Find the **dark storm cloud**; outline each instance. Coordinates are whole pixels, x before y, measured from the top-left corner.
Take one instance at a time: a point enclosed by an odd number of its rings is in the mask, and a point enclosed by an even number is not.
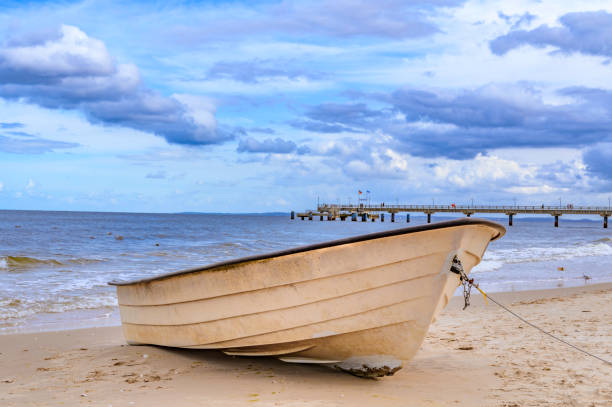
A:
[[[270,138],[260,141],[250,137],[240,141],[237,150],[238,152],[253,153],[266,153],[287,154],[296,151],[297,146],[293,141],[285,140],[278,138],[274,139]]]
[[[233,138],[232,132],[205,126],[195,121],[189,112],[189,107],[177,99],[164,96],[143,86],[140,80],[138,69],[132,65],[117,65],[101,41],[90,38],[76,27],[62,26],[58,34],[48,38],[34,37],[22,42],[14,40],[8,41],[0,48],[0,98],[21,100],[48,108],[81,110],[91,122],[127,127],[163,136],[169,143],[194,145],[217,144]]]
[[[511,50],[524,45],[530,45],[536,47],[552,46],[557,48],[559,52],[568,53],[577,52],[590,55],[612,57],[612,14],[605,11],[595,11],[593,12],[576,12],[565,14],[559,20],[562,27],[550,27],[546,25],[542,25],[532,30],[516,30],[496,38],[490,42],[490,50],[497,55],[503,55]]]
[[[29,138],[25,139],[21,138],[15,138],[0,136],[0,151],[8,153],[23,154],[41,154],[47,152],[51,152],[57,149],[73,148],[78,146],[78,144],[51,140],[40,138]]]
[[[324,76],[318,73],[304,70],[287,67],[287,63],[282,61],[260,60],[252,60],[250,61],[220,61],[214,64],[209,70],[206,78],[210,80],[215,79],[229,79],[240,82],[252,84],[258,83],[264,80],[268,80],[278,78],[287,78],[293,80],[301,78],[317,80]]]
[[[612,139],[612,92],[599,89],[576,87],[560,89],[557,94],[571,98],[571,102],[561,105],[547,104],[536,90],[525,86],[507,86],[502,89],[490,87],[453,93],[440,93],[411,89],[403,89],[386,96],[378,96],[377,102],[384,101],[391,107],[375,110],[364,104],[320,105],[306,112],[305,116],[322,126],[348,127],[366,133],[383,133],[391,136],[393,147],[415,156],[430,157],[447,157],[457,159],[467,159],[496,148],[545,147],[559,146],[574,147],[584,147],[598,142]]]

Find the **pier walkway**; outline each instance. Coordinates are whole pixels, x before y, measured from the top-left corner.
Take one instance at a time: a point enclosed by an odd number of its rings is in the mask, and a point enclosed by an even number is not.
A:
[[[339,218],[343,221],[350,217],[355,222],[358,218],[365,222],[368,218],[372,221],[379,219],[384,222],[385,214],[389,214],[391,222],[395,222],[397,213],[406,213],[406,221],[410,223],[410,213],[423,213],[427,215],[427,222],[431,223],[433,213],[461,213],[469,217],[476,213],[496,213],[508,215],[508,226],[513,226],[513,216],[517,214],[547,214],[554,217],[554,226],[558,227],[559,217],[565,214],[580,215],[599,215],[603,217],[603,227],[608,228],[608,217],[612,216],[612,209],[608,207],[591,207],[567,205],[563,206],[498,206],[476,205],[388,205],[383,203],[376,205],[348,205],[322,204],[318,206],[316,211],[308,211],[300,213],[291,212],[291,219],[299,218],[313,220],[313,217],[319,217],[320,221],[326,218],[331,221]]]

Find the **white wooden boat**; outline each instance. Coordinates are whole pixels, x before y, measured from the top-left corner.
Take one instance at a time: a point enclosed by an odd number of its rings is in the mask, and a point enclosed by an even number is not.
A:
[[[116,286],[124,334],[129,344],[151,344],[174,347],[202,349],[218,349],[229,355],[258,356],[273,356],[289,362],[326,364],[362,376],[391,375],[416,353],[436,315],[445,307],[459,283],[459,276],[450,270],[454,260],[461,262],[466,274],[479,262],[490,241],[506,233],[503,226],[487,220],[464,218],[456,220],[386,231],[224,262],[130,282],[116,281],[109,283]]]

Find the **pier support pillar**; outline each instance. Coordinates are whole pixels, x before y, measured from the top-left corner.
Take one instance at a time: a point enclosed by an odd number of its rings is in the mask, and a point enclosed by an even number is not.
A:
[[[371,216],[371,222],[375,222],[376,217],[375,216]]]
[[[366,222],[367,215],[364,213],[360,216],[362,217],[362,222]]]
[[[320,215],[320,221],[323,221],[324,220],[324,216],[322,215]]]
[[[466,215],[467,217],[471,217],[471,213],[467,213]]]
[[[603,228],[608,228],[608,216],[606,215],[605,214],[604,219]]]
[[[555,218],[554,227],[558,227],[558,223],[559,215],[554,215]]]
[[[341,221],[345,221],[346,220],[346,216],[341,216]]]
[[[295,211],[291,211],[291,215],[290,216],[291,220],[294,220],[295,218]]]
[[[381,213],[380,218],[382,223],[383,221],[384,223],[384,213]]]
[[[313,215],[311,214],[309,214],[308,218],[311,222],[313,219]]]
[[[431,223],[431,213],[427,213],[427,223]]]
[[[508,225],[511,226],[513,225],[513,214],[508,214]]]
[[[352,213],[351,216],[351,221],[357,221],[357,215],[356,213]]]
[[[395,222],[395,214],[393,211],[391,214],[391,221],[392,223]]]
[[[408,212],[406,215],[406,222],[409,223],[410,221],[410,215]]]

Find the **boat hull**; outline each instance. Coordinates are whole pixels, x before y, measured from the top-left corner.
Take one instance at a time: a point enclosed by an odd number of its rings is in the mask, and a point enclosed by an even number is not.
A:
[[[230,355],[257,356],[275,356],[287,362],[328,364],[358,375],[373,376],[392,374],[417,352],[435,316],[444,308],[459,283],[458,276],[450,271],[453,259],[458,257],[467,273],[479,262],[490,241],[503,233],[503,227],[488,221],[447,222],[445,227],[406,228],[404,233],[377,234],[370,238],[347,239],[265,256],[237,261],[136,282],[116,284],[124,335],[129,343],[203,349],[218,349]]]

